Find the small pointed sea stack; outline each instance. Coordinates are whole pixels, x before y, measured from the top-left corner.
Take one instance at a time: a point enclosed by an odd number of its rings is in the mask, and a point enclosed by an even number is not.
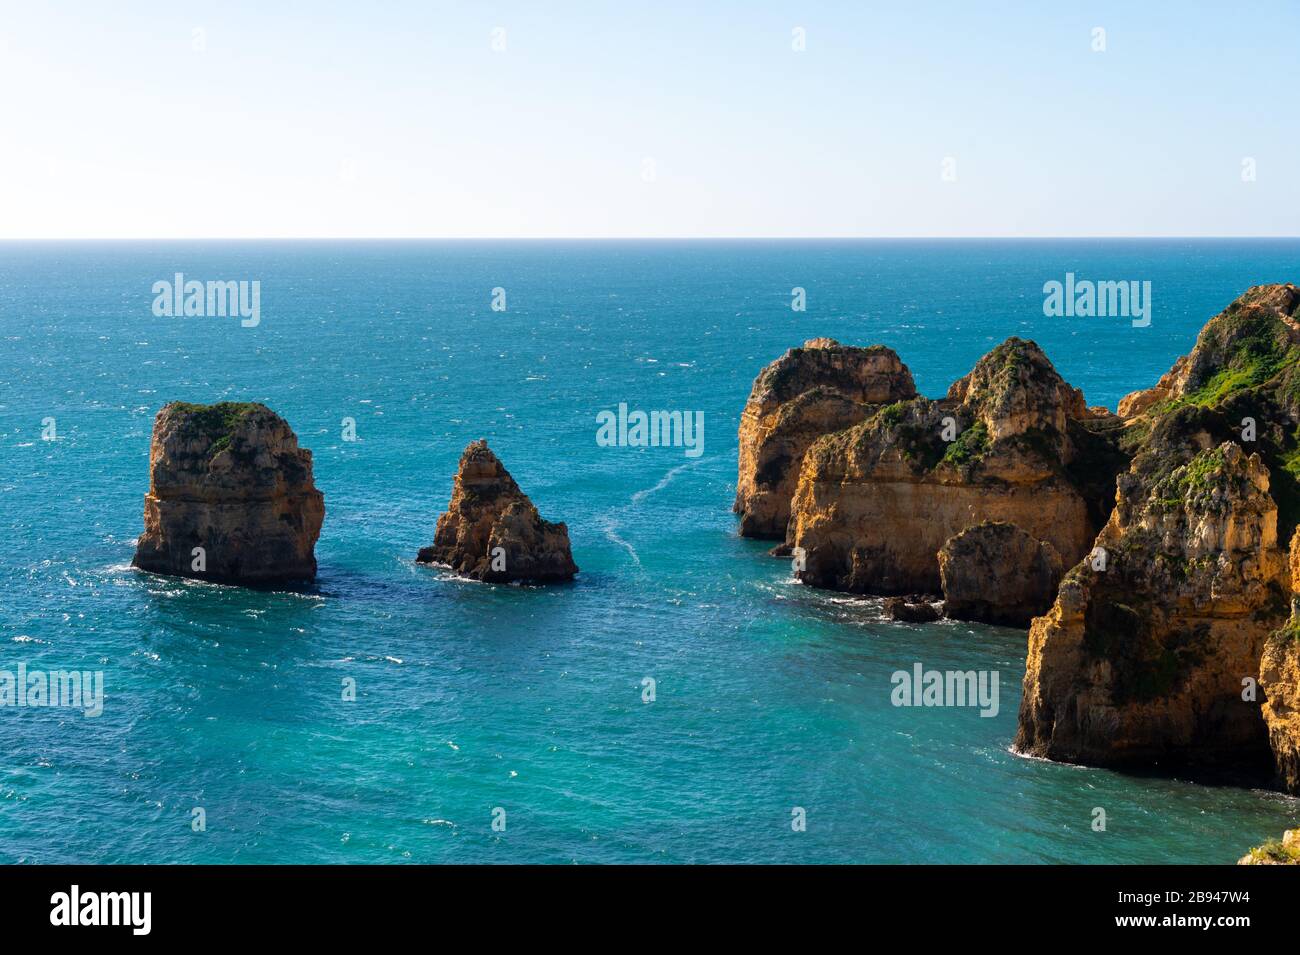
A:
[[[438,518],[433,545],[419,550],[417,562],[449,566],[455,573],[480,581],[499,583],[513,582],[548,583],[569,580],[579,571],[572,558],[566,524],[544,521],[530,499],[524,494],[482,438],[468,446],[461,457],[448,510]]]
[[[150,491],[145,497],[143,534],[139,537],[133,565],[145,571],[223,583],[263,586],[312,580],[317,570],[314,549],[324,518],[324,495],[314,487],[311,451],[301,448],[287,422],[262,404],[225,402],[209,405],[173,402],[163,407],[155,418],[150,453]]]

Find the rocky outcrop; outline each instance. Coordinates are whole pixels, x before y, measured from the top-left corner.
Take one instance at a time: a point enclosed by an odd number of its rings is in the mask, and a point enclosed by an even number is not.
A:
[[[1014,524],[1003,522],[984,522],[966,529],[950,538],[939,551],[938,560],[944,599],[945,615],[951,618],[1026,628],[1032,618],[1046,612],[1052,605],[1064,568],[1060,555],[1051,543],[1033,537]]]
[[[887,597],[884,601],[883,608],[885,613],[890,619],[903,622],[922,623],[938,621],[942,617],[941,608],[921,595]]]
[[[461,456],[448,509],[438,518],[433,545],[420,549],[416,561],[447,566],[459,575],[486,582],[501,583],[511,582],[548,583],[570,580],[578,571],[571,554],[566,524],[545,521],[482,438],[468,446]]]
[[[1238,861],[1238,865],[1300,865],[1300,829],[1293,829],[1285,832],[1280,841],[1271,841],[1253,849]]]
[[[1300,533],[1292,537],[1289,560],[1289,570],[1292,598],[1291,616],[1286,625],[1271,635],[1266,642],[1260,669],[1260,687],[1264,695],[1262,711],[1278,778],[1289,792],[1300,794],[1300,607],[1295,595],[1300,594]]]
[[[1269,737],[1264,714],[1272,713],[1273,748],[1286,777],[1288,742],[1296,739],[1294,688],[1300,676],[1277,628],[1286,620],[1292,584],[1280,542],[1290,540],[1296,525],[1300,378],[1297,373],[1300,295],[1293,286],[1254,287],[1205,326],[1194,349],[1163,378],[1153,399],[1127,403],[1125,410],[1145,409],[1128,422],[1123,440],[1138,450],[1130,468],[1118,481],[1116,509],[1095,543],[1099,549],[1066,575],[1051,611],[1032,625],[1016,748],[1027,754],[1090,764],[1254,763],[1269,758]],[[1266,640],[1271,648],[1263,666],[1264,707],[1249,689],[1260,676]]]
[[[1142,414],[1158,403],[1170,400],[1177,383],[1185,375],[1188,356],[1181,356],[1169,371],[1164,374],[1156,385],[1149,389],[1132,392],[1121,399],[1117,409],[1120,418],[1130,418]]]
[[[150,489],[144,504],[144,532],[138,539],[133,566],[150,572],[233,584],[269,585],[314,579],[317,567],[313,551],[324,519],[324,498],[313,484],[311,451],[298,447],[297,438],[284,420],[262,404],[224,402],[210,406],[175,402],[164,406],[155,417],[150,453]]]
[[[1013,337],[989,353],[939,401],[920,398],[888,404],[854,427],[818,439],[805,454],[792,504],[787,542],[804,553],[803,582],[832,589],[882,594],[939,593],[941,586],[938,552],[949,539],[983,520],[1014,523],[1037,540],[1049,540],[1071,564],[1086,553],[1109,508],[1115,474],[1127,461],[1118,443],[1119,418],[1089,411],[1081,393],[1065,383],[1036,344]]]
[[[741,536],[783,539],[790,514],[790,504],[803,455],[815,439],[865,420],[879,406],[916,396],[912,375],[892,350],[879,346],[865,348],[845,346],[825,337],[807,341],[802,348],[794,348],[765,368],[756,378],[743,413],[739,433],[739,467],[734,511],[739,515]]]
[[[1243,701],[1243,679],[1257,680],[1264,639],[1286,613],[1281,554],[1277,546],[1277,508],[1268,494],[1268,473],[1258,455],[1248,455],[1233,443],[1214,444],[1210,435],[1186,421],[1138,455],[1133,472],[1121,478],[1116,510],[1097,541],[1097,557],[1079,564],[1064,581],[1052,610],[1032,625],[1016,749],[1027,754],[1097,765],[1254,761],[1267,752],[1258,703]],[[1178,445],[1204,448],[1177,452],[1169,442],[1177,435]]]

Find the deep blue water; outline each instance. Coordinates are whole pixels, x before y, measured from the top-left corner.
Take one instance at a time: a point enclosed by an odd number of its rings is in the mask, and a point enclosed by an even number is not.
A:
[[[917,627],[883,621],[877,605],[793,585],[788,565],[734,534],[733,501],[738,417],[757,370],[791,346],[818,335],[895,347],[926,394],[937,395],[1008,335],[1034,338],[1093,405],[1153,383],[1214,313],[1251,284],[1300,279],[1300,241],[1043,241],[0,244],[0,667],[103,670],[107,693],[102,717],[62,709],[0,708],[0,862],[1226,862],[1297,821],[1300,803],[1275,793],[1061,766],[1011,755],[1026,643],[1023,631],[948,623]],[[285,416],[313,455],[327,508],[314,593],[264,593],[152,577],[128,569],[140,522],[153,414],[168,400],[261,400]],[[460,450],[484,436],[547,518],[567,521],[581,575],[570,587],[531,589],[462,583],[411,562],[446,503]],[[154,318],[151,285],[179,271],[195,278],[261,281],[261,325],[244,329],[232,318]],[[1151,280],[1154,320],[1044,318],[1042,284],[1069,270],[1083,278]],[[890,673],[919,661],[929,668],[998,670],[1001,712],[892,707]],[[595,414],[618,405],[704,412],[705,451],[597,447]],[[807,288],[808,312],[789,309],[791,287]],[[359,441],[341,441],[342,418],[356,418]],[[507,311],[489,309],[493,287],[506,288]],[[1107,810],[1107,832],[1092,832],[1093,807]],[[806,809],[807,831],[791,830],[792,807]],[[642,703],[642,678],[657,680],[656,701]],[[44,418],[56,418],[57,441],[40,439]],[[191,831],[193,808],[206,810],[206,832]],[[345,677],[356,679],[357,701],[340,699]],[[492,831],[494,807],[506,809],[506,831]]]

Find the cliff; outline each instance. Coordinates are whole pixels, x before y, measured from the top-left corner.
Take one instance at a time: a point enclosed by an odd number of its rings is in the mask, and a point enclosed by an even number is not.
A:
[[[224,583],[266,585],[314,579],[317,570],[313,549],[324,519],[324,498],[313,484],[311,451],[298,447],[297,438],[284,420],[262,404],[224,402],[210,406],[175,402],[164,406],[155,417],[150,452],[150,489],[144,501],[144,532],[138,539],[133,565],[145,571]]]
[[[1192,353],[1179,360],[1155,389],[1125,399],[1125,443],[1137,450],[1131,466],[1118,482],[1116,507],[1096,542],[1106,558],[1084,560],[1066,575],[1050,613],[1032,623],[1016,749],[1029,754],[1092,764],[1256,763],[1269,757],[1269,728],[1280,766],[1294,769],[1296,670],[1290,649],[1276,632],[1286,619],[1292,585],[1281,543],[1290,540],[1296,524],[1300,410],[1297,370],[1300,294],[1290,285],[1254,287],[1205,326]],[[1247,689],[1259,677],[1266,640],[1273,650],[1263,681],[1267,705]]]
[[[572,558],[566,524],[546,522],[483,439],[470,444],[461,456],[448,509],[438,518],[433,545],[420,549],[416,561],[448,566],[457,574],[481,581],[500,583],[513,582],[548,583],[569,580],[579,571]]]
[[[1292,599],[1290,619],[1267,639],[1260,667],[1260,687],[1264,695],[1262,711],[1277,774],[1284,787],[1290,792],[1300,794],[1300,602],[1295,598],[1300,592],[1300,535],[1293,535],[1290,548],[1289,567]]]
[[[763,369],[756,379],[742,415],[739,433],[739,467],[734,511],[739,515],[741,536],[778,539],[785,537],[792,497],[804,453],[817,438],[862,421],[882,405],[916,396],[911,373],[892,350],[879,346],[864,348],[846,346],[822,337],[791,350]]]
[[[1114,476],[1127,461],[1118,441],[1119,418],[1087,409],[1081,393],[1064,382],[1037,344],[1013,337],[982,358],[972,372],[952,385],[945,400],[918,398],[888,404],[854,427],[816,439],[805,454],[792,503],[787,542],[803,551],[805,567],[797,576],[806,583],[839,590],[882,594],[937,593],[941,588],[938,552],[949,539],[983,520],[1012,523],[1036,540],[1049,540],[1069,564],[1083,557],[1108,513]]]

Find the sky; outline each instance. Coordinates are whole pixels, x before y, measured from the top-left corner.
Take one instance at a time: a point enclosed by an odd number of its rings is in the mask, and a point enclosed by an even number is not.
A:
[[[1300,130],[1294,37],[1300,32],[1300,2],[873,2],[677,2],[387,2],[6,0],[0,22],[0,238],[567,237],[1270,236],[1300,234]]]

